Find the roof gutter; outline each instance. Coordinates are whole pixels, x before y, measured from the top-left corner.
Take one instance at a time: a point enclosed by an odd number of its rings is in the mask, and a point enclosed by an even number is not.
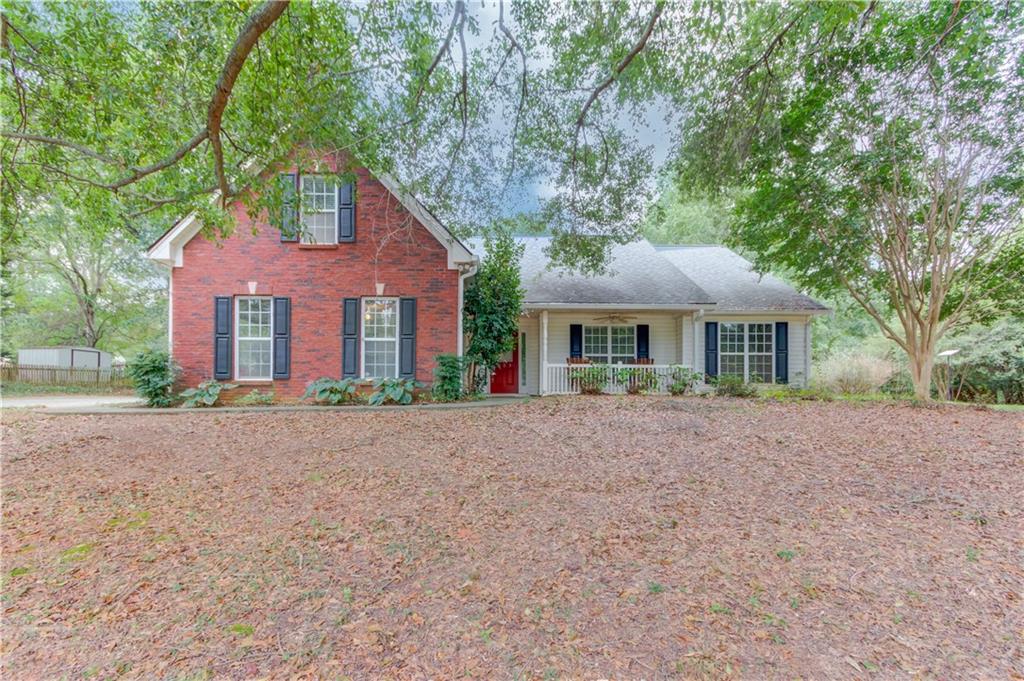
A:
[[[715,310],[716,303],[655,304],[649,303],[568,303],[546,302],[527,302],[523,304],[524,309],[543,310],[574,310],[578,309],[599,310],[615,309],[620,310],[671,310],[682,311],[705,310]]]

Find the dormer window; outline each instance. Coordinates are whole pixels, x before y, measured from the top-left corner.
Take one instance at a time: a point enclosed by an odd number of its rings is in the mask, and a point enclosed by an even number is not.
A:
[[[336,244],[338,240],[338,211],[337,200],[338,194],[336,184],[322,176],[314,175],[302,175],[301,180],[301,200],[300,214],[302,225],[302,243],[315,244]]]

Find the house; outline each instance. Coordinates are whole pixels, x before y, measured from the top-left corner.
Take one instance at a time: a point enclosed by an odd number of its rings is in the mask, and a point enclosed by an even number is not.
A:
[[[148,257],[170,269],[169,332],[171,351],[190,386],[211,378],[275,391],[281,397],[298,397],[310,381],[322,376],[355,378],[404,377],[431,383],[437,354],[463,352],[462,311],[463,292],[482,255],[481,244],[457,240],[425,207],[389,177],[356,168],[354,182],[337,185],[328,174],[344,171],[339,158],[329,157],[312,173],[280,173],[286,208],[273,220],[251,220],[240,201],[232,207],[238,224],[232,235],[219,244],[198,236],[202,227],[195,213],[177,222],[148,249]],[[491,392],[542,394],[575,392],[571,367],[586,362],[633,365],[667,378],[678,364],[712,376],[731,372],[751,380],[804,383],[810,374],[810,318],[828,309],[771,277],[759,278],[742,258],[721,247],[655,247],[644,241],[613,247],[607,274],[590,278],[550,268],[544,254],[546,238],[523,238],[522,282],[526,293],[517,346],[490,379]],[[625,389],[612,379],[609,391]]]
[[[517,351],[499,366],[491,382],[492,391],[537,394],[562,394],[578,392],[571,373],[581,362],[632,365],[660,375],[663,388],[670,381],[674,366],[683,366],[708,376],[732,373],[752,382],[806,384],[811,372],[810,318],[827,313],[829,309],[773,277],[757,275],[746,260],[722,246],[654,246],[645,240],[612,247],[606,275],[586,277],[551,268],[544,252],[550,240],[545,237],[522,237],[521,279],[525,293]],[[610,371],[607,392],[623,392],[627,387]],[[482,244],[473,241],[470,248],[482,254]]]

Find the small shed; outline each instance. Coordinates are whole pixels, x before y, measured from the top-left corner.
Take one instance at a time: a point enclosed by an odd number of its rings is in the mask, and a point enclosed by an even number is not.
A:
[[[94,369],[111,369],[112,353],[86,347],[58,346],[60,347],[30,348],[23,348],[18,351],[18,365],[23,367],[28,366]]]

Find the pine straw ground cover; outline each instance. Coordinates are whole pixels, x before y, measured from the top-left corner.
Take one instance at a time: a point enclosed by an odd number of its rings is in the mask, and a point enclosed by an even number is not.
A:
[[[785,404],[723,399],[598,397],[536,400],[528,404],[486,410],[48,417],[6,414],[3,453],[3,669],[5,678],[252,678],[256,677],[531,678],[1021,678],[1024,641],[1024,415],[967,409],[813,403]]]

